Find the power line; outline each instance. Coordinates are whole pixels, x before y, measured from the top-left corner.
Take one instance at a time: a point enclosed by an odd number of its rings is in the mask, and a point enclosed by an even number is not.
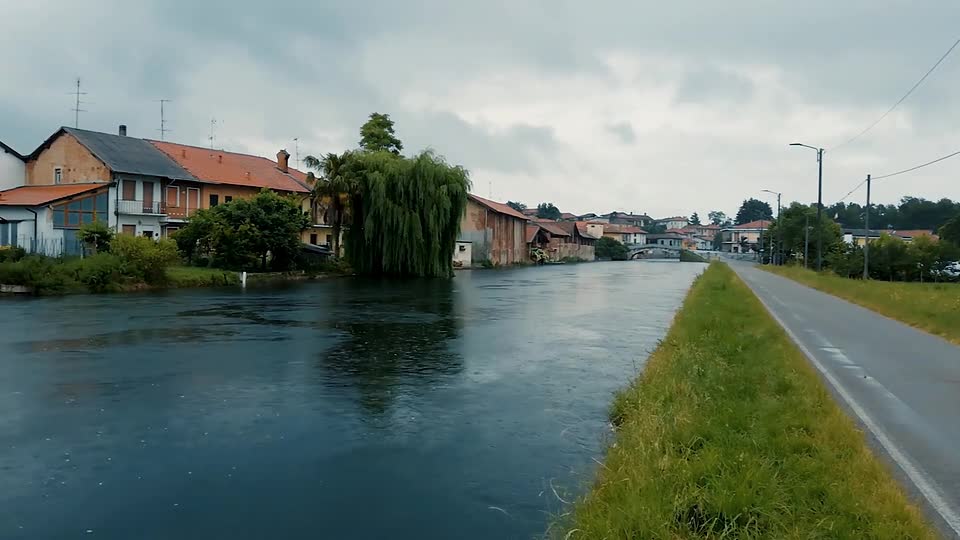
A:
[[[957,39],[954,43],[939,59],[897,102],[875,121],[862,131],[847,141],[831,149],[834,150],[852,142],[860,137],[869,131],[877,125],[888,115],[908,98],[928,77],[952,52],[960,43],[960,39]]]
[[[960,150],[952,153],[916,166],[895,172],[883,175],[875,176],[871,179],[875,180],[888,178],[917,170],[929,166],[956,156],[960,154]],[[843,202],[851,195],[868,182],[864,180],[858,184],[845,195],[836,202]]]
[[[927,166],[940,162],[955,156],[960,155],[960,151],[957,151],[950,154],[916,166],[889,174],[873,177],[874,180],[892,177],[926,167]]]
[[[865,180],[858,184],[845,195],[837,201],[838,203],[843,202],[851,195],[859,189],[865,184],[867,183],[867,180]]]

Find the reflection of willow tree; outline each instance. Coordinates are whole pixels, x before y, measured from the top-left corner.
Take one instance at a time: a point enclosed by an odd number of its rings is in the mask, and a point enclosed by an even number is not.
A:
[[[343,308],[345,315],[332,322],[332,327],[345,334],[345,338],[321,355],[320,367],[329,370],[331,383],[356,386],[359,391],[361,404],[372,413],[381,414],[387,411],[394,398],[406,388],[426,387],[462,370],[462,359],[450,342],[458,336],[460,324],[454,312],[453,283],[449,280],[377,281],[357,280],[337,289],[335,293],[337,304]]]

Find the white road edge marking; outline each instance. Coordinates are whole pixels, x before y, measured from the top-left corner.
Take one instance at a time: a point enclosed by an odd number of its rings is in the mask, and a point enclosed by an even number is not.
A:
[[[955,533],[960,537],[960,516],[950,507],[937,488],[927,477],[888,436],[883,430],[854,399],[851,395],[839,382],[800,341],[794,333],[760,296],[754,293],[754,295],[788,335],[797,346],[829,382],[876,438],[891,457],[907,475],[932,507]]]

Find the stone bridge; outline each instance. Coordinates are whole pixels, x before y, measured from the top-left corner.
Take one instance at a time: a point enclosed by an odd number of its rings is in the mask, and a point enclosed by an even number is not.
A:
[[[679,259],[682,248],[657,244],[627,244],[629,251],[629,259]]]

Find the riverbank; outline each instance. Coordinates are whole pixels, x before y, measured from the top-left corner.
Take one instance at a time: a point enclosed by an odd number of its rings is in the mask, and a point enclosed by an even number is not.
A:
[[[790,538],[933,538],[937,537],[882,463],[869,451],[862,434],[834,402],[811,366],[755,297],[725,264],[715,263],[696,281],[665,339],[650,358],[642,376],[615,397],[610,419],[618,427],[615,442],[609,449],[592,489],[574,505],[569,515],[551,528],[557,538],[686,538],[715,537]]]
[[[827,273],[821,273],[793,266],[763,266],[762,269],[790,279],[857,304],[914,327],[942,337],[960,345],[960,283],[913,283],[850,279]]]

